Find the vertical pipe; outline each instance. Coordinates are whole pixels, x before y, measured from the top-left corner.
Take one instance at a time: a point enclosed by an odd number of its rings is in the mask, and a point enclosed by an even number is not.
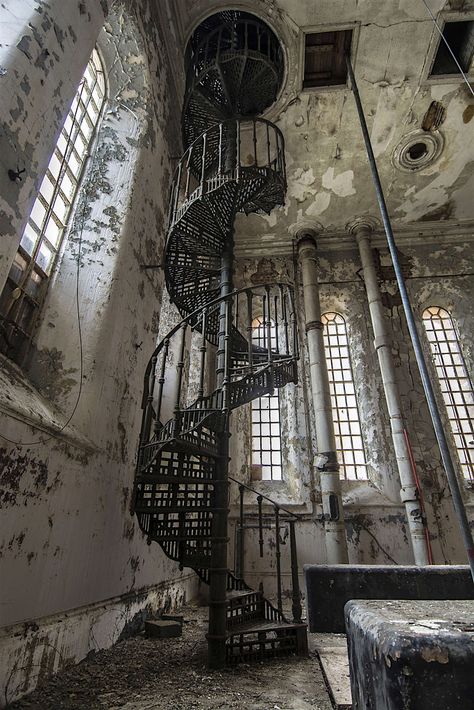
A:
[[[179,357],[177,365],[177,385],[175,397],[174,410],[175,417],[177,417],[179,413],[180,409],[180,404],[182,383],[184,367],[184,358],[186,338],[187,324],[185,322],[181,328],[181,337],[179,353]]]
[[[299,583],[298,568],[297,551],[295,525],[295,519],[289,520],[290,536],[291,573],[292,581],[292,607],[293,621],[296,623],[301,623],[302,619],[302,611],[300,590]]]
[[[219,435],[219,459],[216,466],[214,481],[214,510],[212,520],[212,536],[209,593],[208,661],[210,668],[222,668],[226,662],[226,627],[227,623],[226,600],[228,569],[227,556],[228,534],[228,480],[230,411],[229,407],[228,386],[229,359],[230,355],[227,341],[229,336],[232,311],[230,297],[221,302],[219,313],[219,327],[216,376],[218,388],[222,388],[223,398],[222,431]],[[233,272],[233,236],[230,232],[226,247],[221,257],[220,284],[220,297],[229,296],[232,290]]]
[[[254,166],[258,168],[257,149],[257,144],[256,125],[256,121],[257,120],[253,119],[253,136],[254,156]]]
[[[240,485],[239,488],[239,534],[238,539],[239,543],[238,558],[238,577],[242,579],[244,576],[244,495],[245,491],[244,486]]]
[[[252,370],[253,364],[253,330],[252,326],[253,318],[253,307],[252,303],[253,299],[253,293],[249,290],[247,293],[247,329],[248,351],[249,369]]]
[[[280,527],[279,508],[276,504],[274,507],[275,513],[275,531],[276,561],[277,583],[277,602],[278,610],[282,613],[282,591],[281,568],[281,561],[280,538]]]
[[[274,297],[274,337],[275,341],[274,346],[276,353],[279,353],[279,325],[278,302],[278,297],[276,294]]]
[[[263,546],[264,542],[263,537],[263,528],[262,505],[263,499],[262,495],[257,495],[258,513],[259,537],[259,554],[260,558],[263,558]]]
[[[202,138],[202,150],[201,173],[201,195],[205,195],[206,191],[205,175],[206,169],[206,159],[207,139],[207,135],[205,132]]]
[[[454,467],[428,370],[408,295],[402,270],[399,261],[396,245],[380,179],[377,168],[363,109],[350,59],[346,55],[346,62],[358,113],[376,193],[392,260],[410,335],[412,342],[436,437],[452,496],[455,511],[457,515],[462,538],[464,543],[473,579],[474,579],[474,544],[456,473]]]
[[[400,495],[405,507],[415,561],[417,565],[429,565],[429,555],[425,533],[424,521],[416,483],[410,461],[410,457],[405,436],[401,401],[396,381],[396,373],[391,350],[391,341],[387,331],[383,305],[370,242],[372,226],[359,220],[351,228],[358,244],[372,325],[374,334],[374,346],[377,353],[389,418],[392,438],[401,488]],[[396,487],[392,486],[386,490],[391,498],[398,498]]]
[[[298,233],[298,253],[301,265],[307,342],[317,445],[318,451],[315,457],[315,465],[320,476],[327,557],[328,564],[341,564],[348,563],[348,553],[345,531],[341,489],[337,456],[329,384],[322,329],[318,277],[317,253],[314,232],[307,230]]]

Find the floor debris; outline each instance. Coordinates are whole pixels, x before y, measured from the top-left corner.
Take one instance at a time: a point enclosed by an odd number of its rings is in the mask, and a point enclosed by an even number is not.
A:
[[[147,639],[142,635],[122,641],[112,648],[92,654],[76,666],[63,670],[31,694],[9,706],[10,710],[221,710],[233,709],[272,710],[331,710],[331,704],[319,664],[314,653],[308,658],[289,658],[249,665],[243,665],[217,672],[208,670],[206,663],[207,608],[189,605],[180,610],[185,620],[182,637],[167,639]]]

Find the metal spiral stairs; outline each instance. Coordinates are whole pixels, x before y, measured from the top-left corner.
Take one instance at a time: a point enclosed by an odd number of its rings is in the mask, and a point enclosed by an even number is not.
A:
[[[233,230],[236,213],[268,212],[284,202],[286,184],[283,136],[276,126],[256,116],[274,102],[282,80],[283,60],[281,48],[273,32],[259,19],[238,11],[226,11],[207,19],[195,32],[189,49],[187,81],[182,120],[184,142],[187,149],[178,164],[171,193],[169,227],[165,251],[166,289],[183,319],[159,344],[149,362],[145,376],[142,423],[132,507],[149,542],[158,541],[168,557],[193,570],[210,586],[208,645],[210,667],[295,653],[306,654],[306,628],[299,619],[292,623],[258,591],[251,590],[243,580],[229,572],[227,561],[229,490],[229,418],[232,410],[297,380],[297,337],[292,288],[282,283],[232,289]],[[251,336],[254,317],[264,315],[264,332],[257,345]]]

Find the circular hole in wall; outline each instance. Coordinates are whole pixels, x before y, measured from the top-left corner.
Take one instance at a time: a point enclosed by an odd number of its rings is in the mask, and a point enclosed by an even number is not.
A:
[[[417,130],[403,137],[393,152],[392,159],[393,164],[399,169],[406,172],[412,172],[421,170],[429,166],[439,158],[444,146],[444,142],[442,134],[438,132],[434,133],[429,133]]]
[[[414,161],[421,159],[428,151],[426,144],[421,142],[418,142],[413,145],[409,147],[408,152],[409,157]]]

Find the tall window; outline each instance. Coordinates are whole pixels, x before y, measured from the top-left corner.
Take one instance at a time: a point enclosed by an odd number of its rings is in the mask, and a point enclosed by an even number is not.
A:
[[[466,367],[465,361],[461,350],[456,326],[449,312],[441,307],[428,307],[423,313],[423,322],[431,350],[442,395],[446,408],[458,455],[463,476],[466,480],[474,481],[474,395],[473,384]]]
[[[262,480],[282,480],[281,446],[280,411],[279,393],[277,389],[273,395],[266,395],[252,402],[252,465],[254,470]],[[267,326],[263,317],[258,317],[252,322],[253,332],[252,339],[254,346],[267,350]],[[270,346],[273,350],[276,346],[276,336],[275,327],[272,322],[270,332]]]
[[[367,467],[361,432],[360,420],[354,385],[345,320],[339,313],[327,312],[321,318],[323,325],[323,334],[328,372],[337,451],[342,475],[345,479],[367,479]]]
[[[67,116],[34,204],[6,283],[0,298],[0,349],[11,358],[21,360],[31,339],[38,314],[45,297],[50,277],[56,261],[82,173],[85,161],[99,118],[105,97],[105,83],[104,72],[98,52],[94,49]]]

